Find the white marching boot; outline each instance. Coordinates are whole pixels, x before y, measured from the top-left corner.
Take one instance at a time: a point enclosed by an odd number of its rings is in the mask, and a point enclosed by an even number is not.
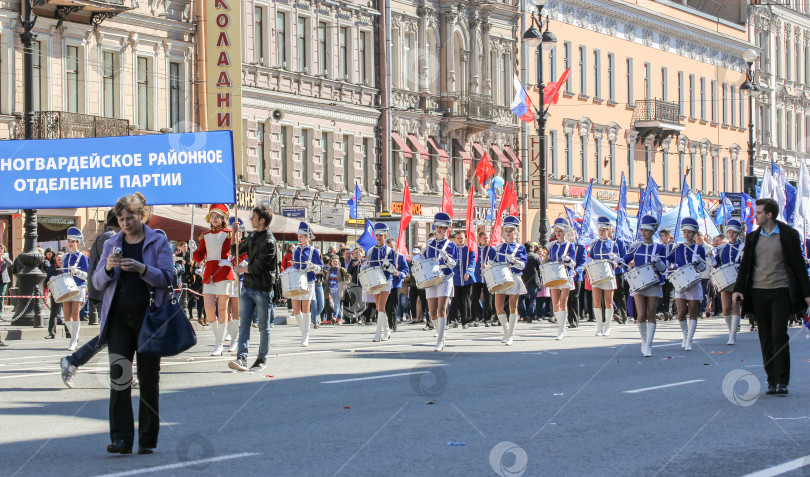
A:
[[[558,333],[556,339],[557,340],[563,340],[566,335],[567,315],[567,311],[558,311],[554,313],[557,320],[558,329]]]
[[[211,325],[215,340],[215,347],[210,356],[222,356],[224,345],[223,347],[224,334],[226,330],[226,325],[222,324],[215,320]]]
[[[445,344],[445,334],[447,321],[447,317],[441,317],[437,326],[438,332],[437,345],[436,343],[435,351],[440,352],[438,351],[443,351]]]
[[[594,309],[593,311],[595,319],[596,319],[597,329],[595,336],[602,336],[603,334],[603,314],[601,309]]]
[[[640,349],[643,356],[645,352],[647,334],[647,323],[641,322],[637,322],[637,326],[639,330],[641,338],[641,345]]]
[[[387,341],[391,338],[392,331],[389,325],[387,315],[383,314],[385,315],[383,326],[382,337],[382,341]]]
[[[652,345],[656,328],[656,323],[646,323],[647,327],[647,330],[645,342],[645,348],[643,353],[644,357],[651,357],[652,353]]]
[[[376,329],[373,341],[376,342],[380,342],[382,338],[384,324],[387,324],[387,318],[385,312],[377,312],[377,320]]]
[[[681,348],[685,350],[686,348],[689,331],[688,333],[688,323],[685,319],[684,321],[679,321],[679,323],[683,336],[682,342],[681,344]]]
[[[517,320],[518,317],[516,313],[509,316],[508,325],[508,333],[507,338],[504,345],[511,346],[513,343],[513,335]]]
[[[66,321],[65,323],[69,325],[68,328],[71,335],[69,344],[68,351],[74,351],[77,349],[78,341],[78,337],[80,325],[80,321]]]
[[[605,320],[603,330],[602,336],[610,336],[610,329],[614,311],[613,309],[604,309],[604,316]]]
[[[686,345],[684,349],[686,351],[691,351],[695,332],[697,325],[697,320],[688,320],[688,333],[687,338]]]
[[[501,340],[501,343],[506,343],[508,338],[508,328],[507,315],[503,314],[498,314],[497,317],[503,329],[503,336]]]
[[[736,336],[739,325],[741,319],[740,315],[731,315],[731,324],[729,332],[729,336],[728,345],[735,345],[736,341]]]
[[[228,332],[231,337],[230,345],[228,350],[231,354],[238,350],[238,343],[239,329],[240,321],[233,320],[228,322]]]
[[[302,347],[308,347],[309,334],[311,318],[311,313],[301,313],[301,317],[302,343],[301,344]]]
[[[724,316],[724,320],[729,331],[731,330],[731,316],[725,315]]]

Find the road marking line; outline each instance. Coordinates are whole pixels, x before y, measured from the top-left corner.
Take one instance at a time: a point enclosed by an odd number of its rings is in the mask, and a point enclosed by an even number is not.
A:
[[[672,343],[655,345],[651,346],[654,348],[669,347],[678,345],[681,343],[674,342]]]
[[[241,453],[237,454],[227,455],[184,462],[140,469],[116,473],[104,474],[97,477],[119,477],[149,473],[182,468],[203,464],[212,463],[259,455],[258,453]]]
[[[704,382],[704,379],[699,379],[695,380],[685,381],[681,382],[668,384],[651,387],[631,390],[623,391],[623,393],[639,393],[648,391],[678,386],[700,382]]]
[[[389,374],[390,375],[383,375],[366,377],[338,380],[326,381],[320,383],[322,384],[332,384],[350,382],[370,380],[380,379],[393,377],[404,376],[415,374],[428,374],[430,371],[412,371],[412,372]]]
[[[770,477],[779,475],[810,465],[810,455],[775,466],[753,473],[748,474],[743,477]]]

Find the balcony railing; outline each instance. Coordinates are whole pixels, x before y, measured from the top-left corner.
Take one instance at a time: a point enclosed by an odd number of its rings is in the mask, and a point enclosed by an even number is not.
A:
[[[124,136],[129,135],[129,120],[57,111],[39,111],[34,113],[34,128],[33,139],[55,139]],[[20,117],[15,125],[15,137],[22,140],[25,136],[24,131],[24,117]]]
[[[635,109],[633,118],[635,122],[663,122],[671,124],[680,124],[680,112],[678,104],[657,100],[637,100],[635,103]]]
[[[454,105],[454,116],[461,116],[476,119],[493,120],[492,113],[493,100],[491,95],[485,95],[461,93]]]

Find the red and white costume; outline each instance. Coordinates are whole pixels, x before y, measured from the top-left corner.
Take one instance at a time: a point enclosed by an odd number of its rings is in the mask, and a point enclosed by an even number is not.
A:
[[[197,249],[193,252],[193,261],[204,264],[203,277],[203,294],[232,296],[235,277],[231,261],[229,260],[232,237],[232,231],[226,227],[216,229],[212,228],[200,236]],[[221,211],[212,206],[210,213],[221,213]]]

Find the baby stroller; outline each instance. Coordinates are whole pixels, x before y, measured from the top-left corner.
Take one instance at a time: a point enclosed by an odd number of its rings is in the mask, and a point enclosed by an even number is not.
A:
[[[342,295],[341,305],[342,311],[342,319],[344,323],[351,324],[356,324],[366,308],[366,304],[362,298],[362,287],[357,284],[350,283],[345,291]]]

